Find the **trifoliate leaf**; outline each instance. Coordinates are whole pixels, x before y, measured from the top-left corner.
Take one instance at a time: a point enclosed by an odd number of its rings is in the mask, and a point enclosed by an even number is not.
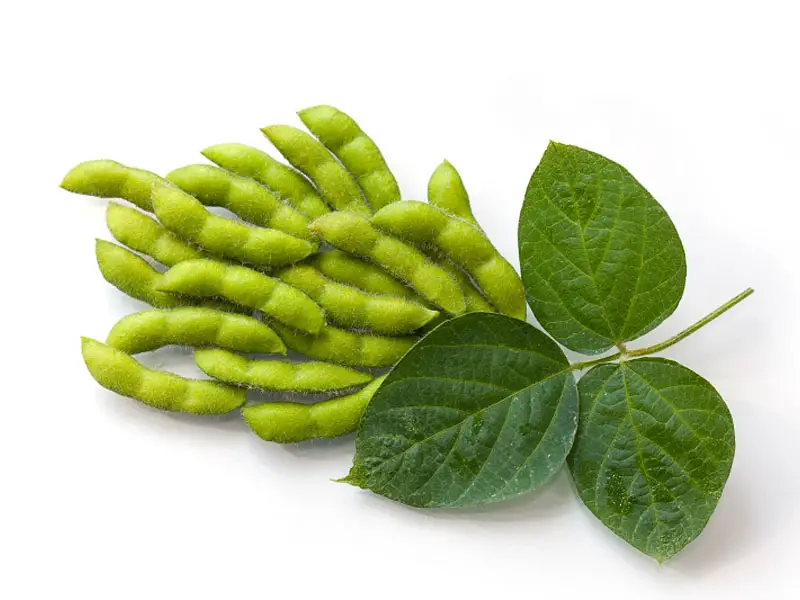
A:
[[[530,180],[520,217],[518,238],[522,275],[529,304],[542,327],[564,346],[581,353],[594,354],[642,335],[656,326],[675,310],[683,293],[686,271],[684,251],[674,225],[662,207],[629,172],[609,159],[578,147],[551,143]]]
[[[345,481],[406,504],[422,507],[463,507],[503,500],[534,489],[549,479],[562,465],[571,446],[577,425],[577,392],[573,376],[562,350],[543,333],[525,322],[497,314],[471,313],[441,324],[416,345],[395,366],[369,404],[359,427],[353,468]]]
[[[732,418],[722,398],[708,382],[692,371],[675,362],[656,357],[594,367],[580,381],[580,424],[574,447],[568,459],[573,478],[583,502],[609,529],[638,549],[662,562],[677,553],[700,534],[718,503],[731,468],[735,444]]]

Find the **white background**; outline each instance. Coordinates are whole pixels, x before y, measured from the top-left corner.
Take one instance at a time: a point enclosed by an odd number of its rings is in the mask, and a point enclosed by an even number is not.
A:
[[[475,597],[710,598],[799,598],[800,401],[795,383],[800,322],[797,239],[800,111],[798,19],[791,2],[364,2],[97,2],[5,2],[0,10],[0,191],[2,195],[2,374],[0,426],[0,599],[40,598],[471,598]],[[93,237],[110,238],[104,227],[105,202],[69,194],[57,187],[65,171],[84,159],[107,158],[160,172],[203,159],[197,151],[213,143],[237,141],[269,148],[257,128],[272,123],[299,123],[293,111],[319,103],[333,104],[352,114],[382,148],[407,198],[422,199],[429,173],[445,156],[459,168],[468,186],[477,216],[501,251],[517,265],[516,221],[529,177],[549,139],[590,148],[624,164],[668,209],[685,243],[689,273],[684,300],[672,318],[641,342],[657,342],[687,325],[749,285],[757,294],[718,321],[666,353],[711,380],[730,405],[737,429],[737,456],[726,491],[705,533],[676,558],[660,567],[613,536],[580,504],[564,471],[545,490],[515,502],[475,511],[417,511],[329,480],[347,472],[353,452],[353,438],[284,447],[266,444],[247,431],[236,415],[213,419],[163,414],[98,388],[81,363],[79,335],[103,338],[116,319],[140,307],[103,282],[94,262]],[[189,354],[158,353],[149,364],[187,363]]]

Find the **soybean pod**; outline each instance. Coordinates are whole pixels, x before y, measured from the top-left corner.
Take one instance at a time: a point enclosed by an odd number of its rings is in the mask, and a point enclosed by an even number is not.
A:
[[[129,248],[152,257],[157,261],[167,266],[171,266],[185,260],[204,257],[202,252],[186,243],[164,227],[154,219],[133,208],[110,202],[107,207],[106,214],[106,223],[114,238]]]
[[[324,311],[304,293],[278,280],[248,268],[240,266],[231,265],[208,259],[197,259],[182,262],[172,267],[163,275],[158,284],[158,290],[197,297],[221,297],[242,306],[261,311],[272,320],[307,333],[317,333],[325,323]]]
[[[273,360],[254,360],[220,349],[203,349],[195,352],[194,357],[199,368],[207,375],[230,384],[276,392],[317,393],[331,392],[348,389],[371,381],[374,378],[370,374],[339,365],[322,362],[311,362],[295,363]]]
[[[113,326],[106,340],[107,345],[131,354],[151,351],[169,345],[177,345],[195,347],[214,346],[242,352],[275,353],[286,354],[286,347],[276,333],[265,324],[251,317],[196,307],[185,307],[169,310],[148,310],[125,316]]]
[[[294,208],[284,203],[269,190],[252,179],[241,177],[218,167],[209,165],[189,165],[171,171],[165,178],[196,198],[205,206],[215,206],[225,208],[238,216],[243,220],[261,227],[276,229],[302,239],[308,239],[310,234],[307,228],[309,221],[307,217]]]
[[[494,313],[498,311],[483,295],[475,286],[467,274],[458,266],[453,263],[446,257],[436,253],[438,256],[432,257],[436,262],[440,266],[454,277],[463,293],[465,298],[466,308],[465,312],[490,312]]]
[[[144,259],[132,252],[113,243],[97,239],[95,245],[95,252],[98,265],[105,280],[127,295],[158,308],[170,308],[193,303],[193,302],[158,290],[157,286],[162,275],[157,271]]]
[[[438,316],[438,312],[404,299],[388,296],[371,295],[354,287],[344,285],[327,278],[312,266],[306,265],[297,265],[280,270],[275,277],[304,292],[325,310],[329,317],[338,324],[346,328],[355,329],[366,329],[380,334],[395,335],[407,334],[419,329]]]
[[[310,218],[315,218],[331,211],[311,184],[302,174],[279,162],[263,151],[253,147],[237,143],[227,143],[211,146],[202,151],[203,155],[214,163],[227,170],[244,177],[248,177],[269,188],[282,199],[295,207]]]
[[[121,395],[135,399],[158,409],[199,414],[224,414],[242,406],[246,399],[246,390],[220,383],[202,380],[189,380],[173,374],[146,368],[126,353],[95,340],[83,337],[82,342],[82,352],[85,364],[93,378],[102,386]]]
[[[468,221],[476,227],[480,227],[472,212],[468,193],[458,172],[452,164],[445,160],[435,169],[429,180],[427,192],[428,203],[452,215]]]
[[[473,225],[459,218],[453,217],[435,207],[425,203],[413,201],[401,201],[387,206],[373,216],[371,222],[378,228],[390,234],[416,245],[435,247],[471,275],[486,295],[489,301],[503,313],[516,318],[526,319],[526,306],[522,281],[514,269],[499,253],[484,234]]]
[[[349,331],[326,325],[315,335],[304,334],[279,324],[274,324],[274,328],[289,349],[317,360],[332,362],[349,366],[373,368],[390,367],[395,363],[411,348],[418,338],[414,336],[396,337],[389,337]]]
[[[401,200],[399,187],[382,154],[372,139],[368,136],[364,132],[350,116],[331,106],[322,105],[305,109],[298,112],[300,118],[306,126],[330,152],[334,154],[353,177],[374,212],[386,205]]]
[[[365,214],[371,214],[358,186],[351,176],[320,142],[301,130],[285,125],[275,125],[262,128],[263,133],[286,159],[292,165],[311,179],[325,201],[334,209]]]
[[[199,305],[227,312],[247,312],[242,307],[213,298],[201,300],[166,293],[158,289],[163,275],[142,258],[129,250],[107,241],[97,239],[95,246],[96,259],[101,273],[106,281],[127,295],[157,308],[170,308]]]
[[[465,312],[465,298],[455,279],[417,249],[394,237],[384,234],[373,226],[368,219],[360,215],[344,212],[334,212],[318,218],[309,225],[310,229],[331,245],[341,250],[376,263],[398,278],[406,282],[428,301],[454,315]],[[390,208],[399,203],[394,203],[382,210]]]
[[[197,199],[175,187],[158,187],[153,189],[152,202],[157,216],[166,227],[185,240],[202,248],[214,255],[261,267],[269,268],[287,265],[299,261],[316,251],[316,244],[274,229],[251,227],[210,213]]]
[[[356,431],[362,416],[369,402],[386,377],[382,375],[360,390],[350,395],[339,397],[309,405],[285,402],[274,402],[252,405],[242,409],[242,414],[249,427],[263,440],[281,443],[293,443],[318,438],[334,438]]]
[[[93,160],[81,163],[68,172],[61,183],[61,187],[74,193],[105,198],[118,198],[126,200],[146,211],[153,212],[153,208],[151,200],[151,192],[154,187],[164,185],[171,185],[166,180],[151,172],[140,169],[129,167],[113,160]]]
[[[316,268],[325,276],[340,283],[355,287],[369,293],[404,298],[421,303],[425,303],[423,299],[411,288],[391,275],[379,266],[338,250],[332,250],[317,253],[305,261]]]

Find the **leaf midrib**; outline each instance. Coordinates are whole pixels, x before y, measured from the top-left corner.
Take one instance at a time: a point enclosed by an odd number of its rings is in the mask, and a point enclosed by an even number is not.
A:
[[[524,392],[556,377],[571,372],[571,367],[567,366],[565,369],[551,374],[527,386],[521,388],[495,402],[483,407],[475,412],[469,413],[467,417],[418,441],[413,443],[402,451],[381,462],[378,466],[370,470],[373,473],[379,470],[390,461],[397,459],[399,457],[404,457],[413,449],[434,440],[436,437],[462,426],[469,418],[472,418],[501,404],[513,396]],[[402,382],[400,381],[391,382],[387,389],[393,385]],[[384,485],[388,485],[387,481]]]

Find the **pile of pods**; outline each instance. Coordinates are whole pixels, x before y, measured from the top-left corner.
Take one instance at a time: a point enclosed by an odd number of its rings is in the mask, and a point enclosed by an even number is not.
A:
[[[446,161],[434,171],[428,186],[428,202],[401,201],[399,187],[377,146],[348,115],[330,106],[317,106],[297,113],[311,133],[283,125],[264,127],[262,131],[291,166],[280,163],[259,149],[235,143],[213,145],[201,153],[213,163],[184,166],[163,177],[109,160],[83,162],[67,173],[61,187],[75,193],[126,200],[137,208],[109,202],[106,215],[108,229],[120,245],[101,240],[96,241],[96,257],[103,278],[123,292],[154,307],[125,317],[114,326],[104,343],[83,337],[82,352],[89,371],[101,386],[160,409],[201,414],[221,414],[241,408],[246,422],[262,439],[287,443],[354,432],[366,405],[384,379],[366,369],[389,369],[426,332],[445,319],[471,311],[499,312],[524,320],[526,307],[519,275],[489,241],[472,215],[467,193],[456,169]],[[214,380],[193,380],[144,367],[131,356],[172,344],[193,347],[197,366]],[[327,394],[318,403],[266,402],[245,406],[247,388],[303,394]],[[256,360],[242,355],[249,353],[286,355],[288,348],[312,361]],[[223,207],[242,221],[216,215],[205,207]]]

